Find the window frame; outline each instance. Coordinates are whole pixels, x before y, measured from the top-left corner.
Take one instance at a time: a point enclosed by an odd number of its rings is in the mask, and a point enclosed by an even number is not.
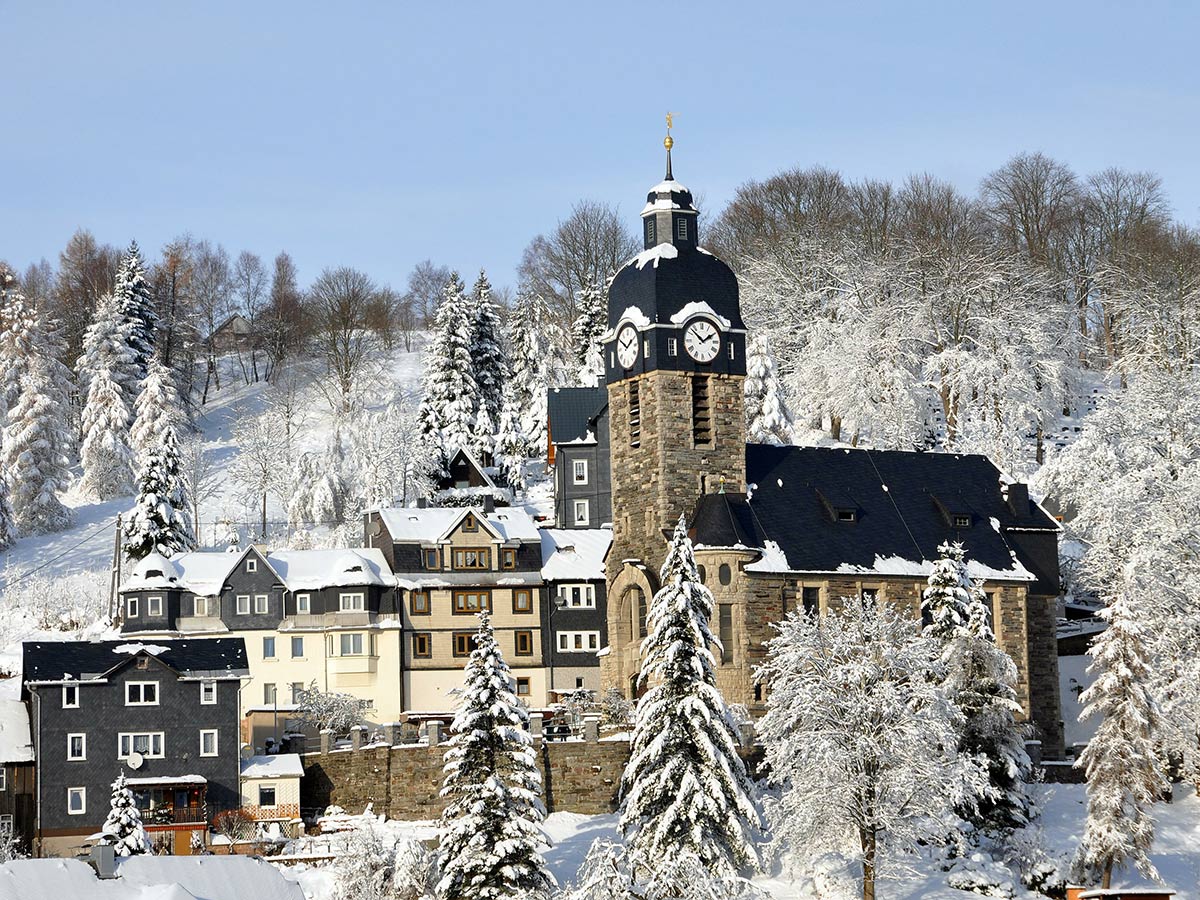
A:
[[[452,654],[454,658],[468,658],[474,647],[475,632],[456,632],[452,632]]]
[[[236,595],[235,606],[235,615],[250,615],[251,609],[251,595]]]
[[[454,571],[487,571],[491,569],[491,549],[486,547],[482,548],[475,548],[466,547],[462,548],[454,548],[452,556]],[[474,565],[467,564],[467,554],[474,554],[478,564]]]
[[[300,593],[295,595],[296,615],[307,615],[311,614],[311,594],[307,593]]]
[[[533,605],[533,588],[514,588],[512,592],[512,610],[515,615],[525,615],[532,614],[534,610]],[[520,596],[525,598],[525,604],[523,607],[519,601]]]
[[[410,615],[428,616],[432,614],[430,594],[428,590],[421,590],[419,591],[410,591],[409,598],[409,607]],[[423,604],[418,605],[418,598],[423,598]]]
[[[66,734],[66,761],[87,761],[87,733],[74,732]],[[72,752],[72,741],[76,738],[80,739],[80,754],[75,756]]]
[[[245,561],[245,573],[257,573],[257,559],[253,557],[248,557]]]
[[[278,706],[278,683],[272,682],[263,682],[263,706]]]
[[[163,614],[163,597],[160,595],[146,597],[147,605],[147,617],[161,617]],[[157,604],[157,612],[154,610]]]
[[[278,807],[278,789],[276,784],[259,784],[256,798],[259,802],[258,803],[259,808],[270,809],[274,809]],[[263,791],[270,791],[271,795],[272,803],[267,804],[262,802],[264,798]]]
[[[686,217],[682,216],[678,216],[676,219],[676,240],[686,240],[688,236],[688,227]]]
[[[367,642],[363,640],[363,634],[360,632],[344,632],[339,634],[338,647],[339,652],[338,654],[339,658],[345,657],[352,658],[356,658],[366,656]],[[347,640],[353,645],[355,637],[359,643],[357,652],[353,651],[349,653],[344,652]]]
[[[67,797],[66,810],[68,815],[87,815],[86,787],[82,786],[72,786],[66,788],[67,792]],[[79,799],[79,809],[72,809],[72,800],[76,795]]]
[[[7,767],[4,765],[0,765],[0,793],[7,791]]]
[[[517,564],[517,550],[510,548],[503,548],[501,552],[502,568],[508,570],[515,569]]]
[[[0,836],[8,837],[13,836],[15,824],[14,814],[0,814]]]
[[[565,600],[563,608],[577,610],[594,610],[596,606],[596,596],[595,585],[590,582],[564,582],[558,584],[556,593]],[[577,604],[574,601],[573,591],[581,591],[581,602]]]
[[[427,659],[432,658],[432,634],[429,632],[412,632],[411,650],[413,659]],[[421,649],[422,644],[424,648],[423,653]]]
[[[423,557],[424,569],[433,571],[441,569],[440,556],[440,550],[437,548],[426,548],[423,552]]]
[[[667,337],[667,355],[670,357],[678,357],[678,339],[674,337]]]
[[[139,618],[139,597],[133,596],[126,598],[126,619]]]
[[[572,508],[573,516],[573,525],[590,525],[590,503],[589,499],[574,499]],[[582,518],[580,514],[581,509],[583,513]]]
[[[159,681],[127,681],[125,684],[125,706],[159,706],[161,697],[160,685]],[[136,687],[141,688],[140,692],[142,699],[135,701],[130,701],[131,689]],[[153,701],[147,701],[144,699],[146,693],[145,688],[151,685],[153,686],[154,697]]]
[[[292,635],[290,639],[290,658],[295,659],[306,659],[304,637],[301,635]],[[296,653],[297,647],[297,641],[300,652]]]
[[[490,589],[462,589],[452,591],[452,615],[476,615],[482,611],[493,612],[492,593]],[[464,598],[477,595],[480,599],[480,605],[472,609],[465,601],[460,602],[460,598]]]
[[[577,459],[572,461],[572,483],[575,485],[587,485],[589,482],[588,461],[585,459]]]
[[[567,630],[555,632],[557,653],[596,653],[600,648],[600,632],[596,630]],[[577,648],[573,646],[575,638],[579,638],[582,646]]]
[[[269,595],[261,594],[254,594],[254,615],[267,615],[269,612]]]
[[[531,681],[529,677],[516,677],[515,692],[517,697],[526,697],[531,696]]]
[[[265,660],[274,660],[278,659],[277,653],[276,638],[272,635],[267,635],[262,637],[262,658]],[[268,646],[271,652],[268,655]]]
[[[147,759],[162,759],[166,757],[165,748],[165,731],[152,731],[150,732],[118,732],[117,737],[118,748],[117,753],[117,760],[127,760],[132,753],[137,752]],[[147,751],[137,751],[135,738],[147,737]],[[122,754],[122,748],[123,739],[128,739],[129,752]],[[155,737],[158,740],[159,753],[154,752]]]
[[[80,694],[78,682],[71,684],[66,684],[62,685],[62,709],[76,709],[80,708]],[[74,703],[67,703],[67,694],[68,690],[73,691],[74,695]]]
[[[215,728],[199,730],[199,757],[204,758],[213,758],[219,756],[219,729]],[[206,753],[204,749],[205,743],[205,738],[208,734],[212,736],[212,750]]]
[[[200,692],[199,701],[201,705],[215,705],[218,703],[217,696],[217,683],[215,679],[205,679],[200,681]]]
[[[971,527],[971,517],[968,515],[959,515],[954,515],[952,524],[954,528],[958,529]]]
[[[522,630],[514,631],[514,655],[525,657],[534,655],[534,649],[533,630]],[[522,644],[524,640],[526,649],[522,651]]]
[[[366,612],[366,596],[365,592],[339,592],[339,613],[357,613]],[[348,598],[351,601],[352,605],[346,606]],[[353,605],[353,602],[357,597],[357,605]]]
[[[207,618],[210,614],[210,598],[206,596],[194,595],[193,597],[192,612],[194,617],[202,617]]]

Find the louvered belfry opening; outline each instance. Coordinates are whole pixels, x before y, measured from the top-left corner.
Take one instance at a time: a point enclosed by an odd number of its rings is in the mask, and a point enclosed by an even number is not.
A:
[[[629,434],[630,446],[635,447],[640,446],[641,417],[640,410],[639,383],[635,380],[629,382]]]
[[[713,439],[712,414],[708,375],[693,375],[692,380],[692,410],[693,438],[695,446],[703,446],[710,445]]]

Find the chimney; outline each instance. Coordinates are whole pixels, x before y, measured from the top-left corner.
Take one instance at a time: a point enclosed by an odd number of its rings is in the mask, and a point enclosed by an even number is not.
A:
[[[1012,513],[1019,518],[1029,517],[1030,507],[1028,484],[1015,482],[1009,484],[1007,488],[1007,503]]]
[[[495,497],[491,494],[485,494],[483,497],[483,511],[485,514],[494,512],[495,508]]]
[[[89,860],[96,872],[99,879],[112,879],[116,877],[115,848],[111,843],[100,843],[92,847]]]
[[[421,496],[416,499],[416,508],[421,509],[425,509],[427,505],[427,499],[423,496]]]

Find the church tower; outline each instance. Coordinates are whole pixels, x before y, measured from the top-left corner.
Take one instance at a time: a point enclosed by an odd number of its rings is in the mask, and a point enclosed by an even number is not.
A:
[[[742,389],[746,372],[746,332],[740,313],[737,279],[728,266],[699,246],[697,214],[690,191],[672,177],[671,158],[672,139],[668,133],[666,179],[651,189],[641,214],[645,249],[617,272],[608,293],[608,329],[603,349],[609,402],[611,475],[614,535],[607,565],[610,651],[602,663],[606,684],[625,687],[638,670],[637,647],[645,627],[646,606],[658,586],[657,573],[667,550],[666,537],[682,513],[690,513],[702,493],[744,490],[746,442]]]

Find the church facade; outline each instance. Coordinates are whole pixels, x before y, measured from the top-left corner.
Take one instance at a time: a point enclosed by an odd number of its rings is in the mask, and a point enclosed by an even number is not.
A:
[[[608,647],[601,660],[602,684],[636,696],[640,644],[670,530],[685,515],[703,579],[714,595],[713,631],[722,639],[717,681],[729,702],[744,704],[754,716],[764,712],[769,688],[753,678],[776,623],[797,606],[822,613],[850,597],[906,606],[919,621],[921,592],[940,543],[961,540],[968,552],[971,574],[986,584],[997,639],[1018,664],[1020,701],[1047,758],[1061,757],[1063,741],[1055,642],[1059,526],[1018,483],[1011,483],[983,456],[747,444],[743,404],[748,329],[741,318],[737,279],[729,267],[698,245],[697,214],[690,191],[672,177],[669,145],[667,178],[651,189],[641,216],[645,249],[617,272],[610,286],[604,352],[608,398],[613,543],[607,557]]]

